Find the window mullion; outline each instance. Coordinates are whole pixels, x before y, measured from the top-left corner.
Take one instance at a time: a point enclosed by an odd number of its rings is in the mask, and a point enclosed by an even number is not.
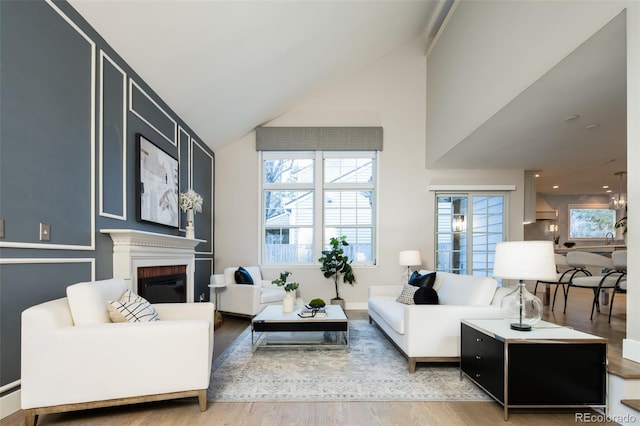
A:
[[[316,193],[314,208],[314,259],[319,259],[324,248],[324,212],[323,208],[324,204],[324,170],[323,151],[316,151],[315,164],[316,165],[314,177]]]

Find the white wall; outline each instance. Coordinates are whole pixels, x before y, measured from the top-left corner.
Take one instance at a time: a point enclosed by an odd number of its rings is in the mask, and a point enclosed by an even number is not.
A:
[[[429,54],[427,80],[429,95],[427,100],[428,118],[426,164],[430,165],[461,141],[549,70],[625,8],[627,1],[544,1],[534,0],[512,1],[479,1],[461,1]]]
[[[623,356],[640,363],[640,309],[640,286],[636,277],[640,276],[640,266],[637,261],[640,257],[640,246],[636,245],[640,240],[640,221],[638,215],[634,213],[640,204],[640,170],[636,165],[640,163],[640,102],[640,5],[637,1],[630,1],[627,10],[627,151],[628,173],[627,177],[628,187],[629,213],[627,241],[628,247],[628,278],[629,286],[627,294],[627,338],[623,343]]]
[[[367,286],[377,284],[398,284],[403,269],[398,263],[398,252],[407,249],[421,249],[425,268],[434,268],[434,194],[426,189],[431,184],[514,184],[519,188],[511,196],[511,235],[513,239],[522,239],[523,170],[477,171],[454,170],[448,171],[429,171],[424,168],[425,145],[426,67],[423,40],[416,39],[344,81],[302,101],[287,113],[266,124],[270,126],[382,126],[384,130],[384,148],[379,157],[378,230],[378,247],[377,266],[355,268],[357,283],[354,287],[342,284],[341,293],[350,308],[366,308]],[[215,270],[220,273],[226,266],[248,265],[259,263],[259,156],[255,149],[255,134],[252,133],[216,153],[216,218],[215,227],[216,249]],[[322,276],[318,266],[285,269],[293,272],[292,279],[301,283],[299,296],[307,300],[316,296],[328,300],[334,296],[333,284]],[[266,279],[275,278],[284,267],[264,268]]]

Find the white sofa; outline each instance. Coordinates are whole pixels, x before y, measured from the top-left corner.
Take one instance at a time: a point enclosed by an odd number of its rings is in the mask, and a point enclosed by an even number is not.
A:
[[[500,301],[513,289],[499,287],[495,279],[488,277],[479,277],[441,272],[437,272],[434,287],[438,293],[439,305],[408,305],[395,301],[403,290],[403,285],[370,286],[368,290],[368,313],[370,322],[375,322],[378,326],[407,358],[409,363],[409,372],[414,373],[417,362],[449,362],[458,361],[460,356],[460,332],[462,319],[485,318],[501,318]],[[421,274],[431,273],[423,270]]]
[[[281,304],[285,294],[284,289],[275,285],[269,280],[263,280],[259,266],[248,266],[244,267],[250,274],[254,285],[246,284],[237,284],[235,278],[235,273],[239,268],[236,266],[224,268],[224,282],[226,286],[218,291],[218,305],[216,309],[222,312],[245,316],[253,317],[261,311],[263,307],[269,304]],[[213,275],[210,281],[214,281]]]
[[[161,320],[150,322],[111,322],[106,301],[117,300],[128,288],[121,278],[75,284],[67,288],[67,297],[32,306],[22,312],[21,339],[21,406],[25,413],[25,425],[34,425],[38,415],[59,412],[151,401],[198,396],[201,411],[206,410],[206,390],[209,384],[213,349],[213,303],[173,303],[153,305]]]

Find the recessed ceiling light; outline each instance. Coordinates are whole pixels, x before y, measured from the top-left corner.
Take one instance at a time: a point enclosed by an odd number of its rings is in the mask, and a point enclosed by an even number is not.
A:
[[[571,115],[564,118],[564,121],[567,122],[575,120],[579,118],[579,115],[575,114],[577,115]]]
[[[588,130],[592,130],[599,127],[601,125],[597,123],[592,123],[594,124],[590,124],[586,126],[587,131]]]
[[[558,189],[559,187],[559,185],[553,185],[552,188],[554,189]]]
[[[538,173],[536,173],[535,176],[537,178],[539,178],[541,175]]]
[[[607,189],[610,187],[607,185],[603,185],[602,187],[603,189]]]
[[[611,193],[612,191],[613,190],[609,189],[605,192],[607,193]]]

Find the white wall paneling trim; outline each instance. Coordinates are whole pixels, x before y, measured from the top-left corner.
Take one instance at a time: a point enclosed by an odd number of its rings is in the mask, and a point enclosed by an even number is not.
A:
[[[516,185],[429,185],[427,189],[429,191],[448,191],[453,192],[458,191],[462,191],[466,192],[471,191],[516,191]]]
[[[21,390],[17,390],[13,392],[0,397],[0,418],[4,418],[20,410],[21,408]],[[17,381],[19,386],[20,381]]]
[[[178,134],[178,160],[180,169],[184,168],[183,167],[183,159],[181,153],[182,137],[181,137],[183,133],[187,142],[187,160],[186,158],[188,168],[187,173],[187,188],[191,188],[191,171],[190,173],[191,166],[190,164],[191,160],[190,156],[191,144],[191,135],[180,126],[179,125]],[[182,220],[182,214],[181,216],[179,231],[187,232],[183,225]]]
[[[210,158],[211,170],[211,188],[210,199],[212,204],[210,222],[212,224],[211,229],[211,233],[209,241],[211,241],[211,250],[207,252],[200,252],[196,251],[196,254],[207,255],[213,255],[213,251],[214,215],[213,201],[214,199],[214,169],[213,156],[206,150],[202,146],[195,138],[191,138],[191,147],[190,156],[191,160],[190,163],[191,167],[190,180],[191,185],[193,181],[193,152],[196,146],[206,155]]]
[[[102,50],[100,50],[100,74],[99,91],[100,95],[99,110],[99,151],[100,155],[99,168],[99,214],[102,216],[127,221],[127,175],[126,171],[127,149],[127,108],[126,104],[127,76],[125,71],[119,66]],[[104,110],[104,63],[105,59],[117,70],[122,74],[122,97],[123,101],[122,112],[123,127],[122,128],[122,176],[123,180],[122,185],[122,214],[118,214],[105,212],[103,203],[104,189],[103,175],[104,169]]]
[[[95,258],[0,258],[0,265],[5,264],[55,264],[78,263],[91,263],[91,275],[90,280],[95,282]]]
[[[90,104],[91,108],[90,117],[90,136],[89,140],[90,146],[90,200],[90,241],[89,245],[76,245],[36,243],[4,241],[0,241],[0,247],[13,248],[44,249],[79,250],[95,250],[95,200],[96,196],[95,191],[95,150],[96,118],[96,98],[95,94],[96,82],[96,43],[86,34],[54,4],[53,0],[46,0],[46,2],[51,7],[75,30],[86,40],[89,45],[91,51]]]
[[[129,110],[158,133],[160,135],[172,144],[172,145],[177,146],[177,142],[176,142],[178,131],[178,127],[177,123],[168,113],[131,78],[129,80]],[[174,130],[172,139],[168,137],[162,132],[153,125],[138,112],[133,108],[133,85],[141,93],[160,111],[173,123]]]

